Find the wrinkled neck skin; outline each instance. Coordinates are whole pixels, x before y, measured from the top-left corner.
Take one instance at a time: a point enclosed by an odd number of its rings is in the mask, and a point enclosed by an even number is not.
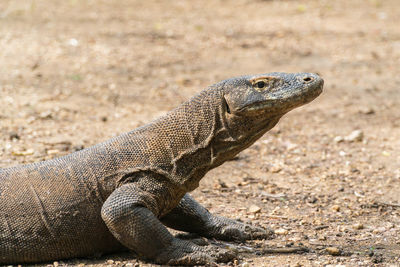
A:
[[[225,114],[226,128],[224,129],[230,136],[232,142],[229,147],[221,148],[221,155],[226,158],[233,158],[237,154],[250,146],[276,125],[279,121],[283,114],[270,114],[266,111],[264,112],[260,112],[260,114],[249,116],[238,115],[232,114]]]
[[[254,114],[250,117],[241,116],[227,113],[222,94],[214,91],[205,91],[205,93],[193,98],[188,102],[177,108],[176,112],[178,112],[187,118],[184,119],[187,125],[187,129],[191,129],[192,133],[192,139],[197,141],[191,147],[181,151],[180,155],[171,160],[174,164],[174,171],[171,176],[179,178],[174,181],[181,179],[186,188],[190,191],[195,189],[203,176],[210,170],[220,165],[251,145],[265,133],[276,125],[283,114],[269,116],[265,111],[256,115]],[[203,114],[196,118],[195,114]],[[202,99],[200,104],[197,99]],[[179,112],[184,108],[185,112]]]

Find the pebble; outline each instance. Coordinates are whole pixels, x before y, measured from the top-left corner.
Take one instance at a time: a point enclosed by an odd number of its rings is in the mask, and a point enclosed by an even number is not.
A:
[[[47,149],[47,154],[50,155],[54,155],[59,153],[60,151],[57,149],[49,149],[48,151]]]
[[[372,230],[372,232],[376,234],[382,233],[388,230],[384,227],[379,227]]]
[[[272,168],[271,166],[270,172],[273,173],[278,173],[283,169],[281,167],[277,166],[273,166]]]
[[[252,213],[256,214],[254,213],[258,213],[262,210],[261,209],[259,206],[255,205],[251,205],[248,210],[250,214],[251,213]]]
[[[71,149],[74,151],[78,151],[84,149],[84,145],[76,145]]]
[[[49,110],[50,111],[46,111],[42,112],[39,114],[39,118],[44,119],[50,119],[54,117],[53,112]]]
[[[20,151],[16,150],[18,151],[14,151],[11,153],[15,156],[25,156],[34,154],[34,150],[32,149],[28,149],[26,150]]]
[[[10,140],[15,140],[13,139],[19,140],[20,138],[20,137],[17,132],[13,132],[15,131],[11,132],[10,132],[9,136]]]
[[[340,210],[340,206],[338,205],[333,205],[332,208],[333,211],[339,212]]]
[[[274,233],[280,235],[284,235],[288,234],[288,230],[281,228],[276,230],[275,229]]]
[[[359,230],[364,229],[364,225],[360,223],[357,223],[353,225],[353,228],[357,230]]]
[[[107,260],[107,264],[114,264],[114,260]]]
[[[327,253],[329,253],[331,255],[336,256],[341,254],[340,250],[336,247],[327,247],[326,249]]]
[[[68,43],[68,45],[75,47],[77,47],[79,45],[79,41],[77,39],[73,38],[72,38],[70,39],[69,39],[67,43]]]
[[[359,142],[363,140],[364,134],[361,130],[356,130],[352,132],[347,136],[343,138],[345,139],[343,140],[350,142],[355,142],[355,141]]]
[[[359,110],[359,112],[363,114],[370,115],[375,113],[375,110],[373,108],[369,107],[361,107]]]
[[[58,261],[54,261],[53,264],[54,267],[58,267],[59,266],[59,262]]]
[[[287,150],[293,150],[297,148],[298,146],[298,145],[293,143],[287,142],[286,145]]]
[[[334,138],[334,142],[336,143],[340,143],[344,141],[344,138],[341,136],[337,136]]]

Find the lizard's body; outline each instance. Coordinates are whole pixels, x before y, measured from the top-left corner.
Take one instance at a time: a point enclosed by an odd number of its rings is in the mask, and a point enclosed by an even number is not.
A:
[[[269,236],[262,229],[212,215],[193,200],[186,193],[195,189],[207,171],[218,166],[249,146],[275,125],[283,114],[295,107],[310,101],[318,95],[322,88],[322,81],[318,76],[310,74],[297,74],[312,78],[317,85],[310,89],[297,92],[296,103],[280,103],[282,111],[276,105],[270,105],[266,120],[265,104],[260,112],[261,102],[257,99],[266,89],[258,90],[257,77],[269,77],[264,82],[272,81],[269,88],[271,97],[276,82],[274,77],[286,78],[290,74],[273,73],[267,76],[245,76],[221,82],[210,87],[166,115],[144,126],[89,148],[52,160],[4,169],[0,169],[0,263],[36,262],[106,253],[129,248],[144,256],[160,263],[181,264],[205,263],[212,260],[225,261],[233,257],[229,252],[220,249],[210,256],[208,249],[174,238],[159,221],[173,228],[198,233],[204,236],[240,240]],[[298,91],[300,85],[289,85]],[[238,95],[252,93],[252,97]]]

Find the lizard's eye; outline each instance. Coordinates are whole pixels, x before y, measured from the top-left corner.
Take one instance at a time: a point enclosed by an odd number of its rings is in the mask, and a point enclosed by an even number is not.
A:
[[[264,88],[266,85],[267,84],[263,81],[259,81],[256,83],[256,87],[260,89]]]
[[[279,81],[276,77],[264,76],[265,77],[260,77],[249,80],[255,90],[259,92],[262,92],[271,89],[279,83]]]
[[[264,78],[261,78],[251,81],[254,88],[256,90],[260,92],[266,90],[270,85],[271,80],[269,79]]]

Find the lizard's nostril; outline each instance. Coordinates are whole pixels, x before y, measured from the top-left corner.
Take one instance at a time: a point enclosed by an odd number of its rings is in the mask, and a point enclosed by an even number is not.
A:
[[[314,79],[308,76],[302,79],[306,82],[309,82],[313,80]]]

